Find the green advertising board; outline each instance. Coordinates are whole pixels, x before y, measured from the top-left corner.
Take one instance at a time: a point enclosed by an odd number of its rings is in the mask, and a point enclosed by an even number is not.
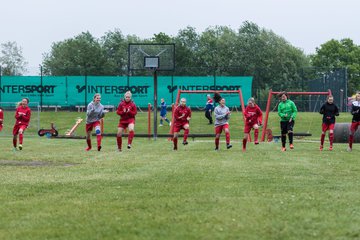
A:
[[[140,107],[146,107],[149,103],[153,104],[154,82],[152,77],[98,76],[13,76],[0,76],[0,102],[18,102],[21,98],[25,97],[29,98],[31,102],[38,102],[43,105],[57,105],[62,107],[85,106],[91,101],[95,93],[100,93],[102,96],[102,103],[105,105],[112,105],[117,106],[126,91],[130,90],[133,94],[133,101]],[[163,98],[169,104],[175,102],[178,90],[190,90],[194,91],[203,90],[237,90],[241,88],[245,101],[252,96],[251,92],[252,88],[252,77],[247,77],[233,76],[229,77],[221,76],[205,76],[201,77],[185,76],[158,76],[158,99]],[[206,102],[206,93],[200,94],[191,94],[185,93],[181,96],[188,99],[188,105],[195,107],[204,107]],[[239,106],[240,104],[238,95],[234,94],[222,94],[226,99],[228,106]]]

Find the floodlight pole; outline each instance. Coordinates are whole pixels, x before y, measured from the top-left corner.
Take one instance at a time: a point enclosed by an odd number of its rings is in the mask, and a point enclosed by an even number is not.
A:
[[[157,138],[157,106],[158,108],[157,99],[157,70],[155,69],[153,73],[154,81],[154,106],[153,104],[154,108],[154,140],[158,139]]]

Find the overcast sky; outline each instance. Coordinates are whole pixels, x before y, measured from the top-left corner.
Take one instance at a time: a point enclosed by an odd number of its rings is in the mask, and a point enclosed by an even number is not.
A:
[[[150,38],[155,33],[163,32],[169,35],[176,36],[179,30],[191,25],[200,33],[210,26],[221,25],[237,30],[244,21],[251,21],[266,29],[274,31],[278,35],[282,36],[294,46],[300,48],[307,54],[314,53],[317,47],[331,39],[351,38],[356,44],[360,46],[360,0],[235,0],[183,0],[179,1],[163,0],[100,0],[0,0],[0,43],[15,41],[23,50],[23,54],[28,64],[29,72],[37,72],[37,66],[42,63],[43,53],[49,52],[52,43],[74,37],[84,31],[88,31],[97,38],[103,36],[105,32],[120,29],[124,35],[133,34],[143,38]]]

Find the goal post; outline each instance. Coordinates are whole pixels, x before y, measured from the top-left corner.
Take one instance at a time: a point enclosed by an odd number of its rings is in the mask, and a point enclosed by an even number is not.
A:
[[[177,93],[175,104],[174,106],[177,107],[179,104],[181,96],[182,93],[193,94],[212,94],[216,92],[217,93],[234,94],[238,94],[239,96],[239,100],[241,105],[241,109],[243,117],[244,123],[245,121],[245,115],[244,117],[245,106],[241,89],[240,88],[237,90],[183,90],[179,89]],[[172,114],[171,125],[169,134],[173,135],[174,119],[174,113],[175,107],[172,112]],[[196,134],[192,134],[192,136],[196,137]]]
[[[265,137],[267,128],[269,115],[271,102],[273,96],[276,95],[283,93],[283,92],[272,91],[272,89],[269,90],[269,91],[266,108],[265,117],[264,121],[263,122],[263,127],[262,131],[261,140],[263,142],[265,141]],[[325,95],[327,96],[332,95],[330,88],[327,92],[285,92],[289,95]]]

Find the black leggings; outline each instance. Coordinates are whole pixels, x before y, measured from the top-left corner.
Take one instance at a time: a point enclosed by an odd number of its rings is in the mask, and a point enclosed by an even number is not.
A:
[[[286,143],[286,134],[288,134],[289,142],[291,145],[293,142],[293,128],[295,124],[295,122],[294,121],[288,122],[290,121],[281,121],[280,123],[281,131],[281,135],[282,147],[285,147]]]
[[[207,110],[205,113],[205,117],[210,121],[208,122],[212,124],[213,120],[212,118],[211,111]]]

